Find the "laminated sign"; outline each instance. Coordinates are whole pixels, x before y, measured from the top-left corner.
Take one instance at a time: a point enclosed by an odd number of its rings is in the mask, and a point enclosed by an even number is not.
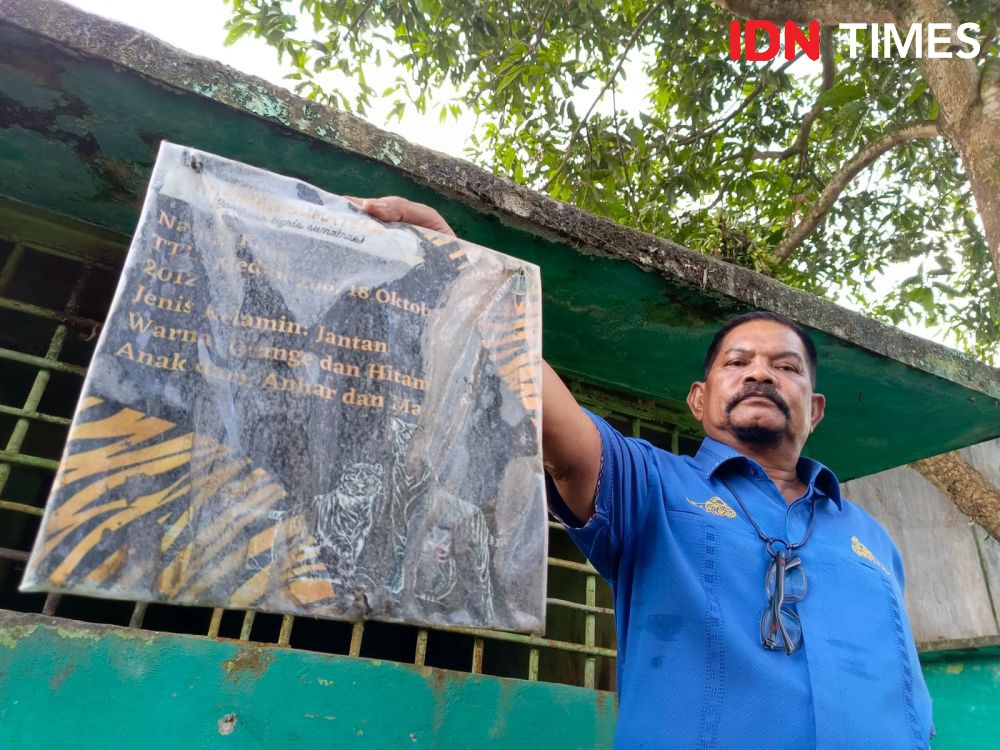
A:
[[[547,531],[540,443],[540,280],[536,265],[411,225],[382,225],[346,200],[298,181],[166,142],[160,151],[136,234],[70,430],[67,444],[21,589],[348,619],[364,618],[539,632],[543,628]]]

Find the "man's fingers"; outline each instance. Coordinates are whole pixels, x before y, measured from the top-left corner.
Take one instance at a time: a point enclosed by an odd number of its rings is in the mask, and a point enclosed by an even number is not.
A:
[[[403,222],[427,228],[455,237],[455,233],[436,210],[427,205],[414,202],[394,196],[375,199],[362,199],[359,204],[363,211],[383,221],[392,222]],[[356,199],[347,198],[356,203]]]
[[[377,199],[365,199],[362,203],[362,209],[372,215],[385,221],[403,221],[405,213],[402,207],[397,204],[400,199],[391,202],[386,198],[379,198]]]
[[[359,206],[362,210],[374,217],[387,222],[403,222],[430,229],[456,237],[455,233],[439,213],[429,206],[399,197],[393,196],[371,199],[344,195],[344,198]]]

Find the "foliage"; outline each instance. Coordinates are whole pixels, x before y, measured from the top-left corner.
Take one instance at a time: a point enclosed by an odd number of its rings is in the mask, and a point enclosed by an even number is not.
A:
[[[443,85],[457,88],[462,106],[479,116],[481,125],[468,153],[487,168],[598,214],[774,276],[795,286],[850,303],[891,323],[950,324],[961,347],[989,360],[1000,352],[1000,293],[960,161],[944,139],[915,141],[892,150],[855,178],[821,224],[786,262],[773,257],[774,246],[805,213],[830,179],[855,152],[900,124],[937,118],[937,106],[913,59],[848,58],[846,43],[836,45],[835,80],[825,87],[817,64],[801,60],[768,64],[728,59],[728,16],[711,2],[649,3],[636,0],[366,0],[226,0],[234,6],[228,42],[250,33],[266,40],[290,66],[299,94],[363,114],[376,97],[393,99],[396,118],[411,106],[422,112],[440,110],[441,119],[460,113],[459,103],[436,99]],[[628,75],[642,80],[648,92],[642,112],[630,113],[617,105]],[[394,85],[377,92],[366,82],[373,66],[391,66],[398,72]],[[989,4],[972,0],[957,7],[963,19],[987,25]],[[330,70],[355,84],[353,96],[325,83]],[[910,269],[903,283],[886,282],[886,270]],[[816,106],[811,126],[801,139],[802,123]],[[798,137],[805,147],[789,154]]]

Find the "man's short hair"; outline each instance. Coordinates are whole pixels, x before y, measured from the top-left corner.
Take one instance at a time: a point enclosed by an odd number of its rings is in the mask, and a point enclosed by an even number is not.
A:
[[[802,342],[806,355],[812,385],[815,387],[818,358],[815,344],[805,329],[792,319],[777,313],[766,311],[752,311],[734,317],[725,322],[712,339],[709,345],[704,362],[704,376],[707,380],[709,370],[715,360],[723,340],[730,331],[743,324],[760,320],[769,321],[781,324],[795,332]]]

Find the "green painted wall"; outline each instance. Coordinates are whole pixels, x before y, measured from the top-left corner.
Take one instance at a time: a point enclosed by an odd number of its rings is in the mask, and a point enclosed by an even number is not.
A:
[[[84,624],[0,611],[0,745],[6,750],[139,746],[144,750],[216,748],[468,748],[611,749],[616,709],[611,695],[576,687],[479,676],[295,650]],[[932,750],[993,750],[1000,747],[1000,648],[924,656],[924,674],[933,697],[937,735]],[[235,725],[225,720],[235,714]]]
[[[607,694],[569,686],[486,677],[288,649],[80,624],[0,611],[0,746],[5,750],[79,750],[136,747],[142,750],[220,748],[437,748],[541,748],[556,750],[611,748],[614,728],[614,699]],[[235,714],[235,725],[225,718]]]
[[[932,745],[934,750],[994,750],[1000,747],[1000,649],[989,648],[975,651],[946,654],[926,654],[922,656],[924,676],[933,699],[935,722],[938,734]]]

